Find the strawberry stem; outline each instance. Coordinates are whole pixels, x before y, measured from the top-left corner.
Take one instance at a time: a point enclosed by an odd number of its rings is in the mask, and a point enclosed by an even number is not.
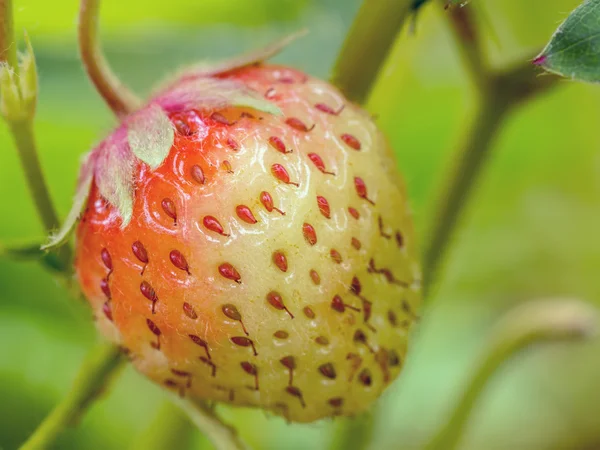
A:
[[[44,176],[42,172],[36,146],[33,128],[33,124],[31,120],[27,119],[22,121],[7,122],[17,148],[21,164],[38,213],[47,233],[59,227],[60,223],[52,202]]]
[[[2,81],[1,96],[12,96],[12,101],[4,100],[0,110],[12,136],[28,186],[36,207],[37,212],[45,228],[48,233],[59,227],[60,223],[50,195],[40,163],[35,140],[33,123],[37,98],[37,75],[34,57],[30,44],[27,38],[27,52],[23,56],[20,68],[17,52],[17,44],[14,37],[13,10],[12,0],[0,0],[0,61],[3,65],[0,69]],[[68,267],[71,259],[71,251],[69,247],[65,247],[56,254],[61,266]],[[12,77],[5,77],[9,73],[13,73]]]
[[[111,344],[101,344],[90,353],[80,369],[70,391],[45,419],[25,443],[21,446],[19,450],[33,450],[51,448],[62,431],[71,425],[98,396],[106,390],[108,384],[118,369],[122,366],[125,359],[119,348]]]
[[[98,37],[98,29],[100,0],[81,0],[78,31],[80,55],[88,75],[98,91],[112,111],[118,116],[123,116],[135,110],[141,102],[127,87],[126,88],[111,70],[101,49]]]
[[[458,30],[461,26],[472,31],[467,32],[457,30],[454,34],[467,68],[471,74],[478,91],[477,106],[473,122],[467,130],[465,142],[451,157],[452,164],[443,179],[435,205],[431,225],[423,258],[423,294],[426,299],[430,297],[430,291],[436,280],[440,266],[447,252],[462,213],[493,149],[494,140],[505,120],[521,104],[547,89],[556,85],[559,78],[555,76],[539,77],[535,69],[528,60],[514,69],[499,71],[485,69],[486,64],[480,61],[479,45],[473,41],[478,35],[471,20],[472,15],[461,10],[468,10],[470,6],[451,10],[449,18],[452,28]]]
[[[579,341],[590,337],[597,330],[597,311],[589,305],[576,300],[545,300],[529,302],[516,307],[500,320],[490,335],[478,360],[474,369],[470,371],[472,375],[451,413],[449,418],[423,449],[428,450],[453,450],[458,449],[473,410],[478,400],[499,369],[534,344],[545,344],[575,340]]]
[[[332,79],[333,84],[340,88],[349,100],[359,103],[364,103],[367,98],[396,39],[402,26],[411,13],[415,0],[365,0],[362,5],[354,22],[346,38],[333,70]]]

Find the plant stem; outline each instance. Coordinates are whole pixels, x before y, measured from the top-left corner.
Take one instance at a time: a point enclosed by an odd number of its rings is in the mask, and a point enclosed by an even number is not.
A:
[[[29,119],[17,122],[12,122],[8,124],[13,137],[24,172],[40,218],[46,230],[50,231],[57,228],[60,223],[57,215],[52,203],[44,177],[41,168],[37,152],[33,129],[33,124]]]
[[[12,0],[0,0],[0,62],[6,62],[18,73],[17,45],[14,39],[13,14]]]
[[[212,443],[216,450],[248,450],[249,448],[238,436],[235,429],[221,421],[209,407],[203,402],[182,398],[175,394],[172,394],[172,401],[187,413],[192,422],[199,428]]]
[[[458,44],[457,48],[465,67],[468,71],[474,85],[481,94],[485,93],[490,80],[488,62],[482,50],[481,41],[479,37],[479,31],[473,16],[473,8],[468,6],[453,8],[447,11],[449,25]],[[447,0],[440,0],[443,6],[447,5]]]
[[[20,450],[33,450],[50,448],[58,436],[65,428],[73,423],[107,386],[117,369],[123,365],[124,358],[119,348],[110,344],[101,344],[88,355],[77,376],[70,391],[44,420],[26,442],[21,446]]]
[[[423,296],[427,299],[436,280],[438,272],[450,244],[461,215],[467,204],[474,186],[484,168],[492,149],[494,138],[506,118],[514,108],[556,84],[558,77],[551,76],[539,77],[534,67],[528,62],[511,69],[497,73],[486,70],[479,53],[480,45],[473,42],[476,33],[455,32],[465,62],[479,91],[477,112],[473,123],[467,133],[464,145],[458,149],[453,159],[454,163],[444,178],[438,199],[436,200],[433,219],[423,258]],[[462,24],[469,29],[474,29],[470,15],[463,13],[469,6],[452,10],[450,19],[454,29],[458,29],[458,24]],[[462,11],[461,16],[456,15],[458,11]]]
[[[33,113],[17,120],[13,120],[7,116],[5,120],[12,135],[25,176],[39,216],[46,232],[50,232],[59,227],[60,223],[55,209],[41,168],[36,146],[33,127]],[[0,0],[0,61],[8,64],[18,78],[19,64],[17,53],[17,46],[14,36],[13,13],[12,0]],[[71,259],[71,249],[67,245],[57,253],[57,257],[62,267],[69,267]],[[38,92],[28,92],[29,95],[34,95]]]
[[[424,297],[427,298],[453,234],[460,216],[469,198],[476,182],[492,149],[493,140],[505,118],[510,106],[501,96],[491,93],[485,95],[479,103],[472,126],[467,130],[465,143],[460,147],[452,159],[454,164],[449,170],[442,183],[439,197],[436,202],[435,213],[431,221],[432,225],[423,258],[424,290]]]
[[[346,38],[333,70],[332,82],[341,89],[348,99],[357,103],[364,103],[396,39],[403,24],[411,13],[414,0],[364,0],[356,18]]]
[[[574,300],[546,300],[530,302],[517,307],[498,323],[491,335],[475,369],[471,371],[472,375],[452,412],[451,417],[438,431],[424,449],[429,450],[454,450],[459,448],[460,440],[464,433],[475,404],[500,368],[533,344],[558,342],[570,340],[580,340],[588,337],[595,331],[597,324],[597,312],[590,306]]]
[[[498,95],[492,85],[493,76],[490,74],[482,54],[478,32],[472,16],[472,8],[467,6],[448,10],[448,21],[454,34],[461,57],[479,94],[477,107],[473,124],[467,131],[465,142],[453,158],[453,164],[444,179],[436,205],[430,235],[423,257],[424,291],[423,295],[426,299],[431,286],[436,277],[442,258],[448,246],[459,217],[474,185],[480,175],[487,157],[491,151],[493,140],[505,117],[509,106],[502,94]],[[439,0],[445,8],[448,0]]]
[[[7,122],[17,149],[19,158],[32,196],[39,216],[47,232],[57,229],[60,225],[58,217],[53,205],[43,173],[39,161],[35,140],[33,128],[33,123],[31,119],[26,119],[22,121]],[[70,246],[66,245],[55,252],[58,262],[65,272],[69,271],[72,257],[72,251]]]
[[[100,0],[81,0],[78,31],[80,55],[89,77],[107,104],[117,116],[123,116],[135,110],[140,103],[139,99],[126,87],[121,82],[111,70],[104,56],[99,43],[98,30]]]

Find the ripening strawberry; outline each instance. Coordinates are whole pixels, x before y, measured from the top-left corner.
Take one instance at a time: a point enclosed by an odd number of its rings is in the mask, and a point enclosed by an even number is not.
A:
[[[333,86],[292,69],[250,61],[212,71],[199,68],[186,71],[151,99],[146,106],[125,118],[113,134],[92,151],[83,167],[80,184],[82,212],[77,230],[76,272],[103,334],[126,350],[136,368],[150,378],[184,396],[258,407],[302,423],[330,416],[355,414],[369,407],[400,372],[406,354],[409,331],[416,318],[420,287],[414,235],[405,192],[389,147],[368,114],[346,100]]]

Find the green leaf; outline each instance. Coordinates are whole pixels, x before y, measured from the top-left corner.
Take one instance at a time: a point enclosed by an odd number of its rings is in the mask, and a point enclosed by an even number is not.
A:
[[[78,184],[71,209],[68,214],[65,220],[58,231],[50,236],[48,242],[41,246],[41,250],[51,250],[59,247],[67,242],[72,232],[87,201],[91,187],[93,178],[93,168],[89,153],[83,161]]]
[[[576,80],[588,82],[600,82],[600,0],[587,0],[570,14],[563,24],[559,26],[549,43],[539,56],[534,59],[533,63],[542,67],[547,71]]]
[[[169,153],[174,141],[174,132],[173,127],[166,113],[158,105],[154,104],[136,114],[127,122],[128,132],[128,140],[130,148],[135,156],[148,165],[153,170],[157,169],[162,163]]]

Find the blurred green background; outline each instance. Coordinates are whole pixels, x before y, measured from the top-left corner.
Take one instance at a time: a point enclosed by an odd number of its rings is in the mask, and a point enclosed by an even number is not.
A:
[[[506,123],[496,142],[493,156],[455,238],[443,280],[418,330],[405,372],[381,400],[380,420],[372,449],[416,449],[444,417],[469,373],[484,336],[499,316],[512,306],[527,299],[546,296],[576,296],[600,305],[600,88],[564,81],[559,87],[521,108]],[[188,61],[232,55],[264,44],[284,33],[307,27],[312,32],[275,59],[326,78],[360,0],[104,0],[101,25],[107,54],[117,73],[140,92],[148,92],[152,84]],[[408,185],[418,227],[423,237],[439,179],[468,129],[475,100],[438,6],[429,4],[420,14],[415,33],[404,30],[368,104],[393,144]],[[84,355],[97,339],[85,307],[70,299],[58,284],[37,265],[0,259],[0,449],[15,449],[66,392]],[[481,399],[464,444],[467,450],[525,449],[588,450],[600,448],[600,341],[582,345],[567,344],[530,350],[501,372]],[[78,63],[75,42],[77,0],[14,0],[17,30],[27,29],[36,51],[41,79],[41,94],[36,128],[43,167],[62,217],[68,212],[79,159],[115,122],[86,79]],[[158,389],[128,368],[107,396],[94,405],[78,426],[63,433],[56,449],[201,448],[203,437],[182,424],[174,435],[179,441],[162,445],[153,437],[142,439],[166,399]],[[529,58],[546,43],[553,31],[580,0],[473,0],[483,21],[487,51],[497,67]],[[42,240],[42,233],[7,129],[0,126],[0,243]],[[220,408],[256,449],[324,449],[334,428],[331,422],[291,426],[257,411]],[[166,419],[176,413],[167,409]]]

